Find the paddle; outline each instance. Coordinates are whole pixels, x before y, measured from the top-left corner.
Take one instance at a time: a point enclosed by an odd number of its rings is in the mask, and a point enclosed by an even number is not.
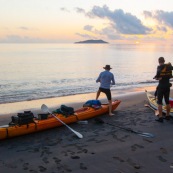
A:
[[[148,107],[154,111],[155,112],[155,116],[158,116],[159,114],[159,112],[160,111],[156,110],[148,104],[143,105],[146,107]]]
[[[103,120],[99,118],[95,118],[95,121],[101,124],[105,124],[103,123],[113,126],[118,127],[120,129],[133,133],[137,134],[141,136],[150,138],[154,137],[154,135],[150,133],[148,133],[136,131],[130,128],[126,128],[116,125],[104,122]]]
[[[78,132],[74,130],[66,124],[56,116],[49,111],[48,107],[44,104],[41,106],[41,109],[43,112],[51,114],[51,115],[64,125],[70,130],[74,133],[80,138],[83,138],[83,135]]]

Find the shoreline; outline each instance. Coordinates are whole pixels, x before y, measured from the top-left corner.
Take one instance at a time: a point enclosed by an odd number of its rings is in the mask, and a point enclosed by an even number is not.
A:
[[[94,100],[96,95],[96,93],[89,93],[85,94],[80,94],[67,96],[51,98],[42,99],[26,101],[9,103],[0,104],[0,118],[3,114],[4,115],[14,114],[22,111],[26,111],[30,110],[37,113],[41,111],[41,105],[44,104],[45,104],[51,109],[55,108],[61,105],[62,104],[66,104],[69,106],[73,106],[75,110],[76,109],[80,108],[87,100]],[[153,91],[155,90],[155,86],[152,86],[148,87],[142,87],[130,89],[122,90],[117,90],[119,91],[113,90],[112,93],[112,100],[123,97],[133,94],[137,94],[146,90],[144,89],[146,89],[149,91]],[[99,99],[99,100],[103,101],[107,101],[107,100],[104,94],[102,93],[101,92]]]
[[[13,116],[18,114],[16,113],[21,113],[25,111],[29,111],[33,112],[33,113],[36,118],[39,113],[43,113],[41,110],[41,105],[45,103],[48,107],[50,111],[57,109],[63,104],[74,108],[74,110],[81,108],[86,101],[89,100],[94,100],[96,95],[96,93],[89,93],[87,94],[81,94],[69,96],[60,97],[44,99],[35,100],[19,102],[12,103],[0,104],[0,125],[4,125],[8,124],[11,120],[12,115]],[[124,107],[126,108],[129,103],[127,102],[133,102],[133,100],[131,100],[131,97],[141,97],[141,95],[145,94],[145,88],[149,91],[154,91],[155,87],[153,86],[151,87],[140,88],[136,88],[125,90],[121,90],[115,91],[117,90],[112,91],[112,100],[120,100],[123,102],[118,106],[120,107]],[[106,97],[104,93],[101,93],[99,99],[102,103],[107,103],[107,101]]]

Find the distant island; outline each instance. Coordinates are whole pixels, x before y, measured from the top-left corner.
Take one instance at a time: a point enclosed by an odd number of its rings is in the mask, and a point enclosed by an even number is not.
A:
[[[83,41],[75,42],[75,44],[105,44],[109,43],[102,40],[87,40]]]

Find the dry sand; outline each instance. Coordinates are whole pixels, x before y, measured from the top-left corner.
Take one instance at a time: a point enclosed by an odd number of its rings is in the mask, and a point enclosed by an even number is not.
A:
[[[173,124],[173,120],[167,121],[165,119],[164,123],[159,123],[155,121],[155,117],[152,110],[143,106],[147,99],[144,91],[140,92],[137,92],[137,94],[121,95],[115,98],[123,101],[118,108],[114,111],[115,115],[111,117],[104,115],[98,116],[106,123],[102,124],[96,123],[95,119],[89,119],[87,125],[72,124],[69,126],[84,135],[84,139],[79,139],[70,131],[64,126],[46,131],[5,140],[0,141],[0,172],[3,173],[54,173],[68,173],[72,172],[77,173],[173,173],[173,139],[172,134]],[[142,137],[136,134],[124,131],[112,125],[117,125],[130,128],[134,130],[151,133],[156,136],[153,138]],[[76,108],[81,106],[74,98],[74,104]],[[7,116],[2,116],[3,122],[7,121]],[[56,105],[51,105],[52,109]]]

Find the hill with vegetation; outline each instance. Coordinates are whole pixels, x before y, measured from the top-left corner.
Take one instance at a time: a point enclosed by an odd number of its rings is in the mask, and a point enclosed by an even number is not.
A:
[[[83,41],[75,42],[75,44],[107,44],[108,42],[101,40],[87,40]]]

